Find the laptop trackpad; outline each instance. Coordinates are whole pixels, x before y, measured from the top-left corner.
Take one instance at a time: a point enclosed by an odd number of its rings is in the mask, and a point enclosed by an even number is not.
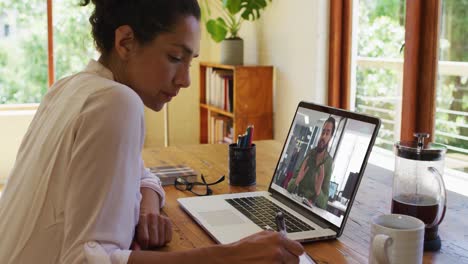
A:
[[[244,224],[245,222],[244,220],[230,210],[216,210],[218,211],[199,212],[200,216],[208,223],[212,226],[220,226],[229,225]]]

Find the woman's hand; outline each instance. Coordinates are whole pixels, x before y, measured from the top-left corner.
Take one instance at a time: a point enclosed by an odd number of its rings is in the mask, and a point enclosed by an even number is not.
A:
[[[137,225],[134,239],[132,243],[131,249],[136,250],[145,250],[152,249],[163,246],[172,240],[172,226],[171,221],[167,217],[160,214],[159,203],[159,197],[157,193],[148,188],[141,188],[142,198],[140,208],[140,212],[138,225]]]
[[[299,256],[303,254],[304,250],[300,243],[288,239],[284,237],[277,232],[269,231],[264,231],[250,236],[239,241],[225,245],[214,245],[206,247],[195,248],[190,250],[169,252],[151,251],[132,251],[128,261],[129,264],[143,263],[180,263],[187,264],[195,263],[218,264],[230,263],[241,264],[299,264]]]
[[[289,240],[277,232],[268,231],[264,231],[250,236],[232,244],[226,245],[234,250],[225,252],[224,259],[225,263],[249,264],[262,263],[282,263],[295,264],[299,263],[299,256],[303,254],[304,250],[301,244],[295,241]]]
[[[132,250],[149,250],[160,247],[164,246],[172,240],[172,225],[168,217],[158,214],[152,214],[140,214],[139,222],[136,228],[136,232],[135,237],[132,243]]]

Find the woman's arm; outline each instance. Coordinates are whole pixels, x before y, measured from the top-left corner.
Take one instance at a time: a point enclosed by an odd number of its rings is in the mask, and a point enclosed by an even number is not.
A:
[[[142,187],[140,191],[142,195],[142,199],[140,205],[140,211],[138,224],[136,228],[134,240],[133,239],[131,249],[151,249],[163,246],[172,240],[172,224],[169,218],[160,214],[160,196],[152,188]]]
[[[147,188],[151,189],[156,193],[158,194],[159,198],[159,203],[156,207],[161,208],[164,206],[165,202],[165,192],[162,186],[160,179],[152,173],[150,171],[148,168],[145,168],[143,160],[141,160],[141,190],[145,188]]]
[[[163,264],[167,263],[174,264],[189,264],[193,263],[216,264],[232,263],[241,264],[260,264],[299,263],[299,257],[304,251],[302,246],[298,242],[286,239],[277,232],[267,231],[263,231],[231,244],[225,245],[218,245],[184,251],[172,252],[140,251],[132,251],[129,258],[128,264],[148,264],[153,263]]]
[[[140,205],[140,214],[144,213],[145,214],[159,214],[160,212],[160,198],[159,194],[154,191],[153,189],[146,187],[141,187],[140,190],[142,197]]]
[[[129,89],[116,86],[96,93],[89,97],[85,106],[76,121],[73,147],[66,175],[68,181],[67,188],[64,192],[64,220],[63,224],[64,234],[60,259],[60,263],[110,263],[126,263],[130,253],[129,249],[138,219],[138,212],[140,200],[140,164],[144,130],[143,129],[144,115],[140,100],[136,95],[130,94]],[[99,246],[104,249],[96,255],[93,250]]]
[[[140,192],[142,196],[140,206],[139,220],[135,230],[135,235],[130,249],[152,249],[160,247],[170,242],[172,238],[172,225],[170,220],[166,217],[160,214],[160,210],[165,202],[165,192],[158,177],[151,173],[144,165],[143,160],[141,160],[141,183]]]

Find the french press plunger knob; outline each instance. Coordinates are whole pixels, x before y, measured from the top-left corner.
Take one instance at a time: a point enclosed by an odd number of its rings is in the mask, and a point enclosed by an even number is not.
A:
[[[417,138],[417,146],[418,150],[420,150],[424,148],[424,140],[425,138],[429,138],[430,136],[430,134],[428,133],[416,133],[412,134]]]

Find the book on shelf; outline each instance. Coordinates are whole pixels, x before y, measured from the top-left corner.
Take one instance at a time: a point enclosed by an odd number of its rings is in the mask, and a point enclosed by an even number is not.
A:
[[[197,180],[197,173],[191,168],[185,165],[167,165],[163,166],[155,166],[149,168],[150,172],[159,177],[162,185],[173,185],[176,179],[179,177],[183,178],[189,182],[193,182]]]
[[[206,104],[214,106],[225,111],[232,112],[233,88],[233,71],[229,70],[218,69],[207,66],[205,74],[205,90]]]
[[[225,136],[223,139],[223,143],[230,144],[234,143],[233,142],[233,138],[231,137]]]
[[[221,115],[215,115],[210,117],[209,127],[208,132],[208,136],[209,142],[207,142],[211,144],[220,143],[224,144],[227,143],[232,143],[233,133],[233,122],[231,118]],[[228,137],[231,140],[227,140]]]
[[[205,73],[205,92],[206,104],[211,104],[211,99],[209,95],[211,94],[211,84],[210,79],[211,81],[211,75],[212,69],[211,67],[207,67]]]

